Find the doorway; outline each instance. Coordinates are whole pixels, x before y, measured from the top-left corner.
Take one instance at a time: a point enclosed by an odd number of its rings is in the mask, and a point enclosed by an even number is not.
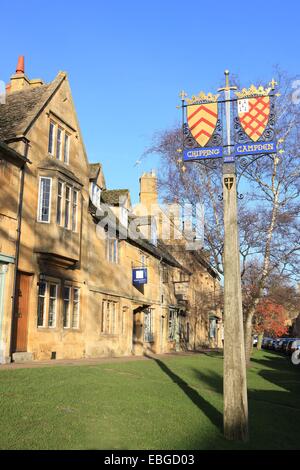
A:
[[[29,301],[30,283],[31,275],[22,272],[18,272],[16,282],[16,294],[14,314],[13,328],[12,345],[12,352],[27,352],[28,319],[29,305]]]

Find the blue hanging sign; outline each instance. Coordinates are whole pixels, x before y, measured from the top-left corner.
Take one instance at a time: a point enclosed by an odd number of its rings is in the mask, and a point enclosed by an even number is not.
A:
[[[223,149],[222,145],[217,147],[207,147],[199,148],[185,149],[183,155],[183,159],[184,161],[197,160],[201,160],[215,158],[219,158],[223,156]]]
[[[276,142],[259,142],[253,143],[255,142],[251,143],[237,144],[235,146],[235,154],[238,155],[264,154],[267,153],[276,153]]]
[[[134,285],[138,285],[147,284],[147,268],[133,268],[132,271],[132,282]]]

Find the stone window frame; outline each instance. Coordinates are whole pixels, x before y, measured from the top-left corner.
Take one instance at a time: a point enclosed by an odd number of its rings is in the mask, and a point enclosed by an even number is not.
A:
[[[39,280],[37,288],[37,321],[36,325],[38,330],[52,330],[57,329],[58,325],[58,317],[60,309],[59,307],[60,293],[61,282],[60,279],[48,276],[42,276]],[[54,325],[49,326],[49,320],[50,298],[50,285],[56,285],[56,301],[55,316],[55,320]],[[39,318],[39,312],[40,284],[42,283],[46,284],[45,293],[43,297],[44,298],[43,307],[43,324],[41,325],[38,324]]]
[[[51,222],[51,213],[52,195],[53,177],[43,175],[39,175],[39,181],[38,198],[37,217],[37,222],[42,223],[46,223],[50,224]],[[41,193],[42,183],[41,185],[42,179],[50,180],[50,189],[49,194],[50,192],[49,201],[49,213],[48,220],[42,220],[41,213],[41,203],[42,203],[41,199],[42,195]]]
[[[101,307],[100,331],[101,336],[118,336],[123,333],[120,330],[120,304],[119,300],[113,299],[109,297],[103,297]],[[115,306],[114,307],[114,320],[112,324],[111,309],[111,305]],[[106,310],[109,305],[109,311]]]

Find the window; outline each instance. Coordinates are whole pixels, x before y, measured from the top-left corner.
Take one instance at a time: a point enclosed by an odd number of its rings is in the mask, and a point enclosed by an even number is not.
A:
[[[117,334],[118,330],[118,303],[113,301],[108,301],[106,300],[102,302],[102,306],[101,329],[101,333],[106,334]]]
[[[182,282],[187,282],[189,281],[189,277],[188,274],[184,273],[185,272],[180,271],[179,277],[179,281]]]
[[[49,131],[48,149],[48,153],[52,155],[54,155],[54,140],[55,124],[51,121],[50,120]]]
[[[210,317],[209,320],[209,338],[214,339],[216,338],[216,318],[214,317]]]
[[[57,200],[57,213],[56,220],[58,225],[61,225],[62,213],[62,208],[63,190],[63,186],[64,184],[60,181],[58,181]]]
[[[65,286],[63,290],[63,327],[65,328],[69,328],[70,326],[70,312],[71,292],[71,287]]]
[[[108,236],[107,239],[107,260],[113,263],[118,263],[119,259],[119,240],[117,239],[113,239]]]
[[[38,299],[38,311],[37,326],[44,326],[45,312],[45,307],[46,287],[46,282],[39,282]]]
[[[176,309],[169,309],[169,315],[168,330],[168,334],[169,340],[175,340],[176,336],[177,315],[177,313]]]
[[[73,288],[73,303],[72,322],[72,328],[78,329],[79,327],[80,307],[80,290],[77,288]]]
[[[80,322],[80,289],[76,287],[64,286],[63,293],[63,327],[66,328],[78,329]]]
[[[101,203],[101,190],[99,186],[97,186],[93,181],[91,184],[91,199],[94,206],[100,209]]]
[[[50,120],[49,128],[48,151],[49,154],[53,156],[55,153],[56,159],[61,160],[63,159],[64,163],[69,164],[70,142],[71,136],[63,128],[59,126],[54,122]],[[56,149],[54,148],[56,143]],[[55,134],[56,131],[56,135]],[[56,136],[56,140],[55,139]]]
[[[59,161],[61,159],[61,155],[62,139],[62,130],[59,126],[57,129],[57,133],[56,150],[56,157]]]
[[[70,140],[70,136],[65,131],[64,146],[64,161],[65,163],[69,163],[69,154]]]
[[[57,295],[57,285],[55,284],[50,284],[49,295],[49,303],[48,322],[48,326],[51,327],[55,327],[56,323],[56,315]]]
[[[65,220],[64,227],[68,229],[69,228],[70,218],[70,214],[71,192],[71,188],[68,186],[66,186],[65,193]]]
[[[78,199],[78,192],[79,191],[73,190],[73,194],[72,209],[72,231],[74,231],[74,233],[77,229],[77,217]]]
[[[169,272],[167,267],[165,266],[163,267],[162,276],[162,282],[164,283],[168,283],[169,279]]]
[[[53,282],[41,281],[39,282],[38,297],[37,327],[45,327],[46,325],[51,328],[55,327],[56,325],[57,300],[58,284]]]
[[[144,310],[144,341],[147,342],[153,342],[153,309],[149,309],[151,308]]]
[[[45,222],[49,223],[50,221],[51,194],[52,179],[47,177],[41,177],[40,180],[39,190],[38,213],[38,221],[41,222]]]
[[[57,202],[56,221],[58,225],[62,225],[62,218],[64,228],[69,229],[73,231],[77,231],[78,215],[78,208],[79,194],[78,190],[73,189],[61,181],[58,181],[57,198]],[[64,214],[64,220],[63,217],[63,198],[65,207]],[[71,197],[72,199],[72,207],[71,204]],[[65,191],[63,190],[65,186]]]

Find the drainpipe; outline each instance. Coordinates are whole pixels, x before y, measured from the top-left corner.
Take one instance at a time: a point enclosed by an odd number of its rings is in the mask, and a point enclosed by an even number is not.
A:
[[[163,257],[161,257],[159,261],[159,286],[160,304],[160,308],[161,312],[160,319],[160,352],[162,353],[164,352],[163,343],[163,330],[164,332],[163,324],[164,320],[163,311],[162,292],[162,264]]]
[[[26,163],[24,163],[20,169],[21,176],[20,177],[20,188],[18,206],[18,220],[17,235],[15,257],[15,265],[13,285],[12,309],[11,322],[10,347],[10,356],[12,356],[12,346],[14,330],[14,317],[16,305],[17,293],[17,277],[19,262],[20,245],[21,233],[22,215],[23,203],[24,183],[25,175],[25,167]],[[24,144],[26,145],[25,150],[25,155],[27,159],[28,148],[28,144]]]

